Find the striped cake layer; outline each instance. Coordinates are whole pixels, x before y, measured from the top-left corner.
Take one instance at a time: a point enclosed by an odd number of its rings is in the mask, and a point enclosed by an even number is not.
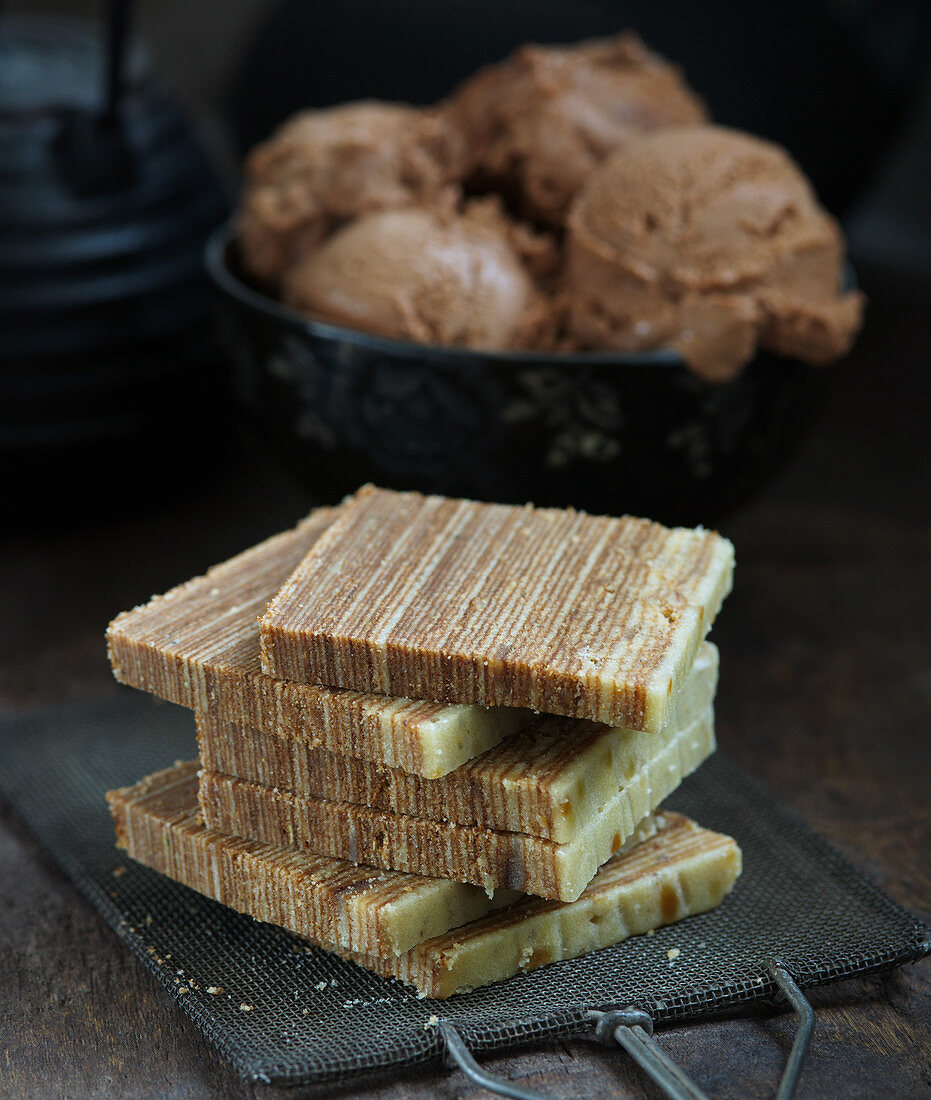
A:
[[[612,728],[585,720],[560,717],[539,717],[527,727],[442,778],[429,779],[343,757],[256,729],[218,721],[198,714],[198,737],[201,761],[207,770],[314,798],[349,803],[416,817],[544,837],[561,844],[573,841],[579,833],[655,753],[662,735]],[[716,647],[705,641],[680,694],[668,733],[676,734],[704,715],[712,703],[717,679],[718,657]]]
[[[390,960],[348,956],[385,977],[397,978],[416,988],[420,996],[443,999],[558,961],[567,960],[717,907],[733,887],[742,870],[741,850],[731,837],[704,829],[682,815],[667,812],[660,816],[657,834],[605,864],[576,902],[562,903],[529,898],[419,945],[406,954]]]
[[[668,529],[644,519],[590,516],[576,511],[497,505],[365,487],[349,500],[272,601],[261,623],[261,658],[264,671],[281,679],[442,701],[518,706],[657,733],[668,721],[697,650],[732,582],[733,548],[727,540],[704,530]]]
[[[137,861],[236,910],[285,927],[301,935],[371,957],[390,958],[427,939],[472,920],[519,897],[516,893],[501,890],[492,901],[480,887],[375,868],[280,847],[273,847],[208,829],[203,823],[197,799],[197,761],[160,771],[135,785],[107,793],[116,829],[118,845]]]
[[[274,845],[303,847],[319,853],[377,866],[480,885],[490,892],[501,887],[565,902],[577,899],[601,865],[635,835],[640,825],[672,790],[714,750],[713,712],[711,707],[685,730],[653,736],[654,754],[577,834],[573,842],[562,844],[530,835],[424,819],[358,805],[303,796],[208,771],[201,772],[199,794],[205,824],[222,832],[235,833]]]
[[[268,603],[338,513],[338,509],[318,509],[294,529],[281,533],[140,607],[117,616],[108,629],[109,656],[117,680],[206,714],[217,722],[233,722],[264,728],[330,751],[432,777],[440,776],[483,752],[528,721],[530,712],[515,709],[441,704],[283,682],[261,673],[258,622]]]
[[[568,959],[712,908],[723,900],[741,871],[741,852],[731,838],[705,830],[677,814],[663,813],[656,835],[605,864],[576,902],[563,903],[527,898],[449,931],[430,936],[400,956],[383,949],[383,941],[374,931],[397,927],[421,905],[425,880],[409,875],[376,872],[340,861],[327,861],[279,847],[265,846],[209,831],[198,822],[191,764],[150,777],[146,793],[134,795],[135,787],[110,794],[120,845],[135,859],[204,894],[260,920],[280,925],[387,977],[399,978],[427,997],[444,998],[562,959]],[[380,952],[346,949],[349,928],[352,943],[380,944]],[[322,879],[318,864],[327,864],[333,869]],[[344,889],[323,888],[327,880],[337,881]],[[399,909],[408,895],[405,884],[410,890],[407,915]]]

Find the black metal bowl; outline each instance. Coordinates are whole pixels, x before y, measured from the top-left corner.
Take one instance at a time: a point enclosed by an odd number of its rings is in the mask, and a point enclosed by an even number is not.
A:
[[[556,354],[483,352],[398,342],[316,322],[257,291],[241,274],[232,231],[227,226],[212,234],[206,253],[208,271],[221,294],[223,324],[234,363],[237,393],[261,433],[301,479],[324,499],[334,499],[364,482],[501,501],[571,506],[599,513],[637,513],[674,523],[715,523],[762,486],[785,461],[813,419],[824,391],[826,371],[795,361],[760,353],[735,380],[717,386],[700,381],[674,352]]]

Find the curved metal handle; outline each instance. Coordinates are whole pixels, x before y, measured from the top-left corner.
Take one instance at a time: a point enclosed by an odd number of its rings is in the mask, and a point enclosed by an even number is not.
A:
[[[815,1015],[811,1005],[804,996],[800,989],[779,960],[774,960],[768,968],[774,980],[800,1018],[799,1028],[796,1034],[776,1096],[776,1100],[790,1100],[794,1093],[814,1028]]]
[[[646,1073],[657,1083],[672,1100],[708,1100],[708,1098],[660,1048],[652,1039],[653,1028],[652,1019],[645,1011],[637,1009],[623,1009],[600,1013],[592,1013],[590,1017],[596,1021],[595,1034],[606,1045],[613,1040],[623,1047]]]
[[[624,1009],[604,1013],[593,1012],[589,1015],[596,1023],[596,1036],[606,1043],[613,1040],[623,1047],[672,1100],[708,1100],[707,1096],[652,1040],[652,1020],[646,1012],[638,1009]],[[774,982],[800,1017],[800,1023],[776,1093],[776,1100],[792,1100],[814,1028],[815,1012],[780,960],[773,960],[766,968]]]
[[[709,1100],[706,1094],[653,1042],[653,1020],[645,1010],[631,1007],[604,1012],[592,1011],[587,1016],[595,1023],[595,1035],[604,1043],[616,1042],[624,1048],[671,1100]],[[780,960],[775,960],[766,967],[773,981],[801,1018],[776,1094],[776,1100],[792,1100],[814,1028],[814,1011]],[[448,1021],[439,1023],[439,1033],[444,1042],[447,1059],[461,1069],[472,1082],[494,1093],[520,1100],[556,1100],[552,1096],[508,1081],[482,1069],[474,1059],[459,1034]]]
[[[447,1057],[474,1083],[494,1093],[520,1100],[555,1100],[550,1095],[512,1083],[482,1069],[474,1059],[456,1030],[446,1021],[439,1023],[439,1032],[445,1044]]]

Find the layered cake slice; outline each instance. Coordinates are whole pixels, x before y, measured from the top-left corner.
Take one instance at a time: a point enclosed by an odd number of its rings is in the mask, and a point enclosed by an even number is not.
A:
[[[256,728],[223,723],[200,713],[197,718],[201,762],[206,770],[332,802],[346,802],[414,817],[535,835],[561,843],[569,842],[656,753],[663,739],[650,733],[617,729],[579,719],[539,716],[524,729],[442,778],[430,779],[336,755]],[[716,647],[705,641],[682,690],[668,730],[679,733],[707,713],[712,703],[717,679],[718,657]]]
[[[560,903],[528,898],[419,945],[406,954],[390,960],[358,957],[354,960],[386,977],[395,977],[415,987],[421,996],[443,999],[555,962],[573,958],[717,907],[733,887],[742,869],[741,849],[730,836],[706,830],[684,816],[666,812],[659,818],[656,835],[606,863],[575,903]]]
[[[342,950],[386,958],[406,952],[417,943],[465,923],[521,896],[515,892],[499,891],[492,899],[479,887],[439,879],[384,870],[283,847],[273,847],[206,828],[197,801],[197,762],[189,762],[155,773],[132,786],[108,792],[107,797],[116,829],[117,845],[137,861],[236,910],[285,927],[307,938],[339,945]]]
[[[262,670],[280,679],[447,702],[516,706],[654,732],[667,725],[697,650],[732,582],[733,548],[727,540],[704,530],[668,529],[644,519],[589,516],[575,511],[496,505],[366,487],[346,503],[270,604],[261,624]]]
[[[530,711],[469,705],[446,705],[284,682],[261,673],[258,622],[268,603],[340,510],[319,508],[297,527],[273,537],[142,606],[117,616],[108,629],[108,651],[114,674],[122,682],[203,713],[220,722],[234,722],[273,731],[335,753],[391,766],[429,777],[443,775],[497,743],[529,720]]]
[[[209,830],[199,821],[194,792],[194,764],[173,768],[108,796],[117,828],[118,843],[133,859],[239,911],[286,928],[379,973],[412,984],[422,996],[443,998],[605,946],[715,907],[731,889],[741,869],[740,849],[731,838],[705,830],[680,815],[665,813],[658,819],[656,835],[604,865],[577,901],[565,904],[526,897],[476,919],[466,914],[476,894],[463,904],[468,888],[405,874],[380,872],[343,861],[324,859],[286,848],[261,845]],[[414,944],[400,955],[399,944]]]
[[[651,753],[619,791],[577,831],[571,841],[561,844],[538,836],[426,819],[355,804],[314,798],[207,771],[201,773],[199,793],[205,824],[221,832],[238,833],[268,844],[306,848],[319,853],[378,866],[476,884],[488,889],[507,888],[565,902],[577,899],[601,865],[633,838],[645,836],[646,818],[714,749],[713,712],[709,706],[703,715],[681,730],[670,728],[651,738]]]

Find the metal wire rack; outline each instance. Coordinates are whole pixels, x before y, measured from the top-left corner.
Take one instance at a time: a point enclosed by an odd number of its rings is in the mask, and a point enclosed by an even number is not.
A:
[[[109,924],[243,1078],[281,1086],[297,1086],[444,1058],[502,1096],[540,1096],[481,1071],[473,1056],[548,1037],[591,1034],[622,1045],[673,1098],[704,1095],[650,1040],[653,1026],[692,1020],[727,1008],[786,997],[803,1020],[776,1096],[790,1097],[811,1035],[813,1017],[801,989],[914,961],[931,952],[931,931],[867,880],[828,844],[774,802],[726,757],[718,752],[666,803],[709,827],[735,835],[744,852],[744,874],[720,909],[626,942],[443,1002],[419,999],[407,986],[379,978],[284,931],[233,912],[128,860],[116,850],[103,792],[196,753],[190,713],[130,692],[97,704],[28,715],[0,724],[0,789]]]

